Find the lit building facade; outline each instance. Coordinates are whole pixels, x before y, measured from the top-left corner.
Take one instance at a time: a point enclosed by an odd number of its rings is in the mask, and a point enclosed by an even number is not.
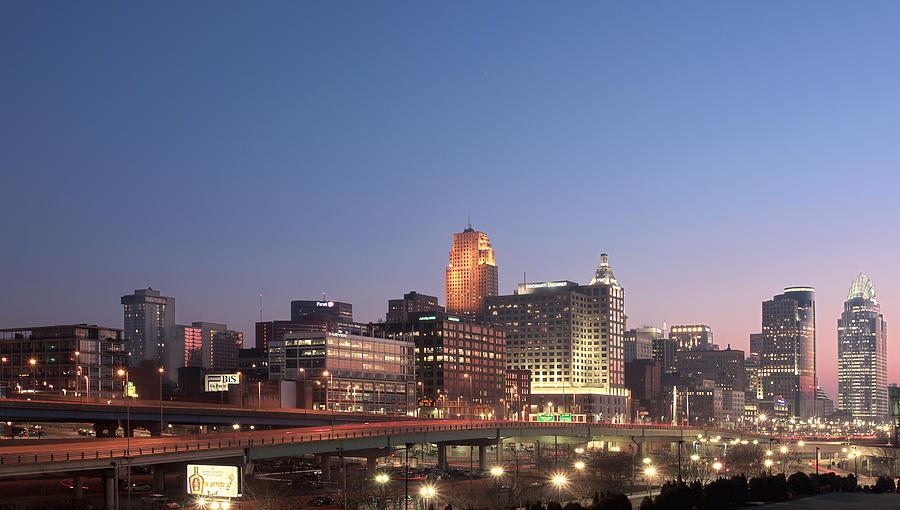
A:
[[[853,281],[841,317],[838,321],[838,405],[840,410],[847,412],[856,420],[882,422],[888,417],[887,352],[887,326],[876,298],[874,286],[866,274],[860,273]]]
[[[124,315],[124,337],[130,364],[135,366],[146,360],[152,360],[161,366],[171,366],[171,362],[179,357],[183,349],[176,339],[175,318],[176,311],[175,298],[162,296],[160,292],[148,287],[147,289],[136,289],[133,294],[120,297]]]
[[[653,340],[652,347],[652,359],[660,364],[662,372],[668,374],[673,374],[677,373],[676,356],[676,342],[670,338],[660,337]]]
[[[123,396],[123,381],[116,376],[116,371],[128,363],[122,329],[83,324],[0,329],[0,377],[12,393],[29,393],[67,395],[107,398]]]
[[[413,343],[407,341],[318,331],[294,333],[281,340],[270,343],[268,357],[269,380],[301,380],[306,382],[313,394],[313,409],[327,409],[339,411],[374,412],[389,414],[409,414],[415,405],[415,356]]]
[[[569,280],[519,284],[515,294],[485,298],[486,318],[505,327],[507,338],[507,368],[532,371],[532,401],[542,407],[548,402],[555,402],[553,407],[571,412],[595,415],[597,419],[610,420],[626,419],[629,414],[628,392],[624,384],[624,335],[625,331],[624,290],[617,282],[609,265],[607,255],[603,254],[598,268],[590,284],[583,286]]]
[[[306,316],[315,314],[325,316],[337,322],[353,322],[352,304],[348,303],[322,299],[324,300],[294,300],[290,302],[291,320],[295,321],[300,320]]]
[[[178,330],[182,336],[184,344],[184,367],[202,367],[216,372],[235,371],[238,366],[238,356],[243,344],[243,332],[229,330],[225,324],[197,321],[188,326],[178,326]]]
[[[759,364],[758,375],[763,400],[785,409],[790,415],[805,419],[816,416],[815,329],[815,290],[810,287],[792,287],[784,289],[784,293],[762,303],[762,331],[759,340]]]
[[[637,360],[648,360],[653,358],[653,341],[662,336],[662,330],[652,327],[639,328],[626,331],[624,339],[624,360],[626,364]]]
[[[669,336],[674,343],[677,351],[698,350],[711,350],[716,348],[713,342],[713,334],[709,326],[700,324],[701,325],[676,325],[671,328]]]
[[[680,376],[690,378],[712,380],[716,386],[725,391],[736,391],[745,392],[747,388],[747,378],[745,366],[744,352],[739,350],[733,350],[729,348],[724,350],[693,350],[680,353],[678,360],[678,372]]]
[[[448,313],[463,315],[477,319],[482,317],[484,301],[485,297],[498,295],[498,269],[495,262],[494,252],[487,234],[476,231],[470,226],[461,233],[455,233],[449,256],[449,263],[446,269],[446,309]]]
[[[496,417],[502,413],[501,400],[505,397],[506,338],[503,330],[491,324],[474,321],[463,316],[441,312],[419,312],[410,314],[408,322],[371,324],[372,336],[407,339],[415,345],[417,381],[422,383],[420,391],[421,400],[427,402],[427,407],[435,407],[444,416]]]
[[[439,305],[437,296],[430,296],[413,291],[405,294],[402,299],[395,299],[389,300],[385,322],[392,323],[403,323],[409,321],[409,314],[420,312],[444,312],[444,307]]]

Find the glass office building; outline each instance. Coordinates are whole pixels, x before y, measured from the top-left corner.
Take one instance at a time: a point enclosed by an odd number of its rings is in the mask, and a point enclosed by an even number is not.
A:
[[[853,419],[880,423],[888,417],[887,354],[887,326],[876,298],[874,286],[866,274],[860,273],[853,281],[841,317],[838,321],[838,405],[840,410],[849,412]]]
[[[399,340],[326,332],[302,332],[288,335],[282,340],[269,343],[269,379],[276,379],[309,381],[312,385],[314,404],[312,408],[362,412],[380,412],[388,414],[406,414],[413,408],[415,399],[415,362],[414,347],[412,343]]]

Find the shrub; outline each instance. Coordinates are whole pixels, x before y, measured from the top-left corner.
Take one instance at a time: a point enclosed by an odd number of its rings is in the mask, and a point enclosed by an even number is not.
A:
[[[799,495],[809,495],[813,493],[813,486],[809,477],[804,472],[796,472],[787,479],[787,484],[793,491]]]
[[[879,476],[874,486],[874,492],[878,493],[885,492],[892,492],[896,489],[896,485],[894,479],[890,477],[883,476]]]

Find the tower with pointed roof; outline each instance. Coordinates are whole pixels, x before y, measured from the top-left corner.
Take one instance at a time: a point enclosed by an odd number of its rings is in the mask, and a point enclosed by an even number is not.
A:
[[[483,305],[485,296],[496,296],[498,292],[498,272],[491,243],[486,233],[474,230],[470,223],[462,233],[454,234],[447,267],[445,272],[446,280],[446,308],[448,312],[479,319],[483,316]]]
[[[851,284],[841,317],[838,321],[838,409],[850,413],[854,420],[880,422],[886,419],[888,413],[887,364],[887,326],[876,298],[875,288],[869,277],[863,273],[859,273]]]

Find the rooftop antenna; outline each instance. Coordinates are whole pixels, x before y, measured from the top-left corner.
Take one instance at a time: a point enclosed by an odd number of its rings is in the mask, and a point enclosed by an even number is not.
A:
[[[322,293],[323,299],[323,301],[326,301],[326,293],[324,289]]]
[[[259,292],[259,306],[260,322],[263,322],[263,294]]]
[[[470,218],[470,209],[467,208],[467,221],[468,229],[472,229]]]

